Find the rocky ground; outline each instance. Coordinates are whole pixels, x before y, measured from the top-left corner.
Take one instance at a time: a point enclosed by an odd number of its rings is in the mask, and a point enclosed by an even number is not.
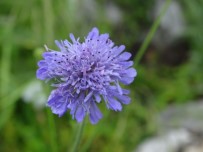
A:
[[[136,152],[203,152],[203,100],[199,100],[201,101],[195,101],[185,105],[177,105],[172,106],[165,110],[157,116],[157,136],[148,139],[141,144],[135,151]]]

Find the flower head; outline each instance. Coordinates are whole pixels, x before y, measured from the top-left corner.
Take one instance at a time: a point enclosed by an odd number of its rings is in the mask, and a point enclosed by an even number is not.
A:
[[[122,104],[130,104],[130,98],[128,97],[129,91],[121,88],[119,84],[120,83],[127,85],[133,82],[134,78],[136,75],[136,70],[132,67],[133,63],[132,61],[128,61],[131,56],[129,52],[123,52],[126,46],[114,46],[114,43],[109,38],[109,34],[101,34],[100,36],[97,28],[93,28],[82,43],[71,34],[70,35],[71,43],[67,40],[61,41],[56,41],[56,45],[59,47],[60,51],[51,50],[46,47],[46,52],[42,53],[44,59],[38,62],[39,69],[37,71],[37,78],[43,80],[51,80],[52,84],[55,88],[49,96],[47,105],[51,108],[53,113],[62,116],[68,109],[73,118],[79,122],[83,121],[84,117],[89,114],[90,123],[95,124],[102,118],[102,114],[97,106],[101,101],[103,99],[108,109],[116,111],[122,111]]]

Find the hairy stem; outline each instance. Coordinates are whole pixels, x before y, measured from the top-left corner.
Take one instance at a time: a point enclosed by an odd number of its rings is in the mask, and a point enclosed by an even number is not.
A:
[[[77,152],[81,139],[84,128],[85,122],[85,118],[81,124],[79,124],[78,132],[77,130],[77,132],[75,141],[73,145],[72,152]]]

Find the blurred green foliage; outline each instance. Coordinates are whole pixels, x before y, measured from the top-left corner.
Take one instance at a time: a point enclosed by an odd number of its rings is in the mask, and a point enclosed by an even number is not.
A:
[[[54,39],[65,39],[70,32],[74,33],[82,38],[93,26],[97,26],[102,32],[109,32],[113,40],[118,44],[125,44],[130,51],[136,42],[143,40],[140,36],[144,31],[149,29],[153,22],[150,17],[150,13],[153,9],[155,0],[124,0],[112,1],[120,8],[123,13],[123,21],[116,26],[109,23],[105,15],[105,6],[108,5],[108,1],[98,1],[98,13],[95,20],[87,16],[79,16],[83,13],[81,8],[86,1],[82,3],[78,0],[63,0],[59,1],[49,0],[32,0],[28,1],[24,0],[15,1],[7,0],[0,0],[0,71],[1,75],[0,84],[0,151],[5,152],[25,152],[30,151],[34,152],[43,151],[66,151],[70,149],[75,138],[74,136],[77,128],[77,124],[68,114],[64,117],[60,118],[52,114],[48,108],[40,109],[36,109],[30,104],[23,102],[22,94],[28,83],[35,79],[36,63],[41,57],[43,50],[43,45],[46,44],[51,48],[57,48],[54,44]],[[203,49],[202,45],[203,39],[203,22],[202,18],[203,14],[203,0],[185,0],[180,2],[187,25],[184,36],[189,46],[189,50],[185,50],[188,56],[187,60],[177,66],[166,65],[157,60],[159,53],[155,50],[151,51],[147,51],[145,57],[151,53],[152,58],[145,60],[137,67],[138,75],[133,84],[129,87],[131,90],[132,103],[128,106],[124,106],[123,111],[119,113],[106,110],[105,105],[101,103],[100,107],[104,115],[103,119],[96,125],[86,124],[85,130],[80,149],[80,151],[101,151],[103,152],[114,151],[118,152],[131,151],[144,139],[155,133],[156,127],[154,116],[161,110],[170,104],[183,104],[189,101],[202,98],[203,94],[203,74],[202,70],[203,62]],[[49,89],[44,88],[48,96]]]

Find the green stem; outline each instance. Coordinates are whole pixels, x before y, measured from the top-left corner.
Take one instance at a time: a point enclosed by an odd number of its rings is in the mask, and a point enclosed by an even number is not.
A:
[[[76,139],[73,146],[72,152],[77,152],[78,147],[80,143],[83,131],[85,123],[85,118],[83,121],[79,126],[78,131],[76,135]]]
[[[172,0],[167,0],[161,11],[160,15],[157,18],[150,29],[150,30],[144,41],[141,46],[139,50],[138,51],[138,52],[134,61],[135,65],[136,66],[137,66],[145,52],[150,43],[152,39],[160,24],[162,18],[165,14],[170,5],[170,4]]]
[[[48,121],[49,127],[50,141],[51,147],[50,147],[52,152],[58,152],[58,149],[57,144],[58,146],[57,141],[56,132],[56,128],[54,120],[54,117],[50,110],[51,109],[47,109]]]
[[[48,42],[48,45],[51,45],[53,43],[54,39],[54,18],[53,5],[53,1],[51,0],[43,0],[43,4],[44,16],[44,24],[45,40],[47,44]]]

